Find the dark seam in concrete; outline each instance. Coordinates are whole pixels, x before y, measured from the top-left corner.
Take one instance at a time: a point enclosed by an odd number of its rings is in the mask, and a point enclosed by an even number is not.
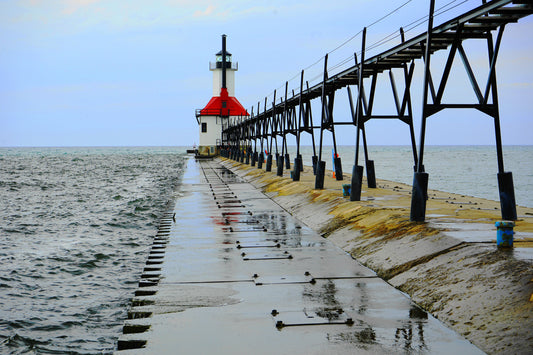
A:
[[[382,278],[387,281],[394,277],[411,269],[419,265],[424,264],[428,262],[437,257],[450,252],[458,250],[467,246],[470,243],[464,242],[460,242],[460,243],[445,249],[439,251],[429,255],[427,255],[400,265],[378,274]]]
[[[232,283],[251,283],[255,282],[251,279],[247,279],[243,280],[215,280],[197,281],[167,282],[164,283],[166,284],[173,285],[177,285],[198,284],[211,284]]]

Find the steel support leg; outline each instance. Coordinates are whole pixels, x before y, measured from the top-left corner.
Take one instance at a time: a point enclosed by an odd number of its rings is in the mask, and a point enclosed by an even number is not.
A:
[[[277,176],[283,176],[284,164],[283,157],[281,155],[277,155]]]
[[[272,161],[273,157],[272,154],[268,154],[267,156],[266,169],[267,172],[271,172],[272,170]]]
[[[301,155],[299,155],[295,158],[294,162],[293,179],[293,181],[299,181],[300,179],[300,167],[302,163],[301,159]]]
[[[363,166],[358,166],[354,165],[352,171],[352,175],[350,191],[350,201],[360,201],[361,197],[362,180],[363,176],[363,170],[364,170]]]
[[[415,172],[413,182],[412,197],[411,206],[410,221],[416,221],[421,222],[425,221],[426,204],[427,198],[427,194],[428,180],[429,174],[424,172]]]
[[[420,142],[419,157],[417,163],[417,169],[414,175],[413,181],[410,220],[421,222],[425,221],[425,217],[428,181],[429,175],[423,171],[423,158],[425,143],[425,139],[426,121],[429,114],[427,113],[428,91],[430,84],[430,63],[433,20],[435,0],[431,0],[430,5],[426,44],[424,60],[425,58],[425,64],[423,88],[422,119],[421,125]]]
[[[366,166],[367,182],[367,186],[370,188],[375,188],[377,187],[376,180],[374,162],[373,160],[366,160]]]
[[[264,160],[264,154],[265,153],[261,152],[258,157],[257,166],[258,169],[262,169],[263,164]]]
[[[326,162],[324,161],[319,161],[317,164],[317,169],[315,183],[315,189],[323,189],[324,187],[324,178],[326,166]]]
[[[343,180],[343,174],[341,162],[341,158],[340,157],[336,157],[335,159],[334,157],[334,167],[336,180],[339,181]]]
[[[503,172],[498,174],[498,181],[499,191],[501,210],[502,220],[517,220],[516,204],[514,190],[514,186],[513,181],[512,172]]]

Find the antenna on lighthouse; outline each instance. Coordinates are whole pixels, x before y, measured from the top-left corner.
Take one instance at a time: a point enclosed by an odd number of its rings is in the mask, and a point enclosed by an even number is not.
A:
[[[226,89],[226,36],[224,33],[222,36],[222,88]]]

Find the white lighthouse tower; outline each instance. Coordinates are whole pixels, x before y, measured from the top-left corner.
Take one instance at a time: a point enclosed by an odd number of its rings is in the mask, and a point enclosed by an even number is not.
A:
[[[232,63],[232,58],[230,53],[226,51],[226,35],[222,35],[222,50],[216,54],[216,63],[210,62],[210,69],[213,73],[213,96],[204,108],[196,111],[196,117],[199,127],[199,139],[198,156],[205,157],[218,155],[220,146],[225,143],[222,134],[222,129],[234,118],[249,116],[249,114],[235,97],[235,73],[238,69],[237,63]]]

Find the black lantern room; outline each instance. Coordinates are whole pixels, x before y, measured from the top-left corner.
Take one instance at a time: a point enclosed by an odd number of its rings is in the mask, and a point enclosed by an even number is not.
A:
[[[216,68],[220,69],[222,68],[223,56],[223,51],[219,51],[216,55]],[[231,53],[230,53],[226,51],[226,68],[229,69],[231,68],[231,57],[232,57]]]

